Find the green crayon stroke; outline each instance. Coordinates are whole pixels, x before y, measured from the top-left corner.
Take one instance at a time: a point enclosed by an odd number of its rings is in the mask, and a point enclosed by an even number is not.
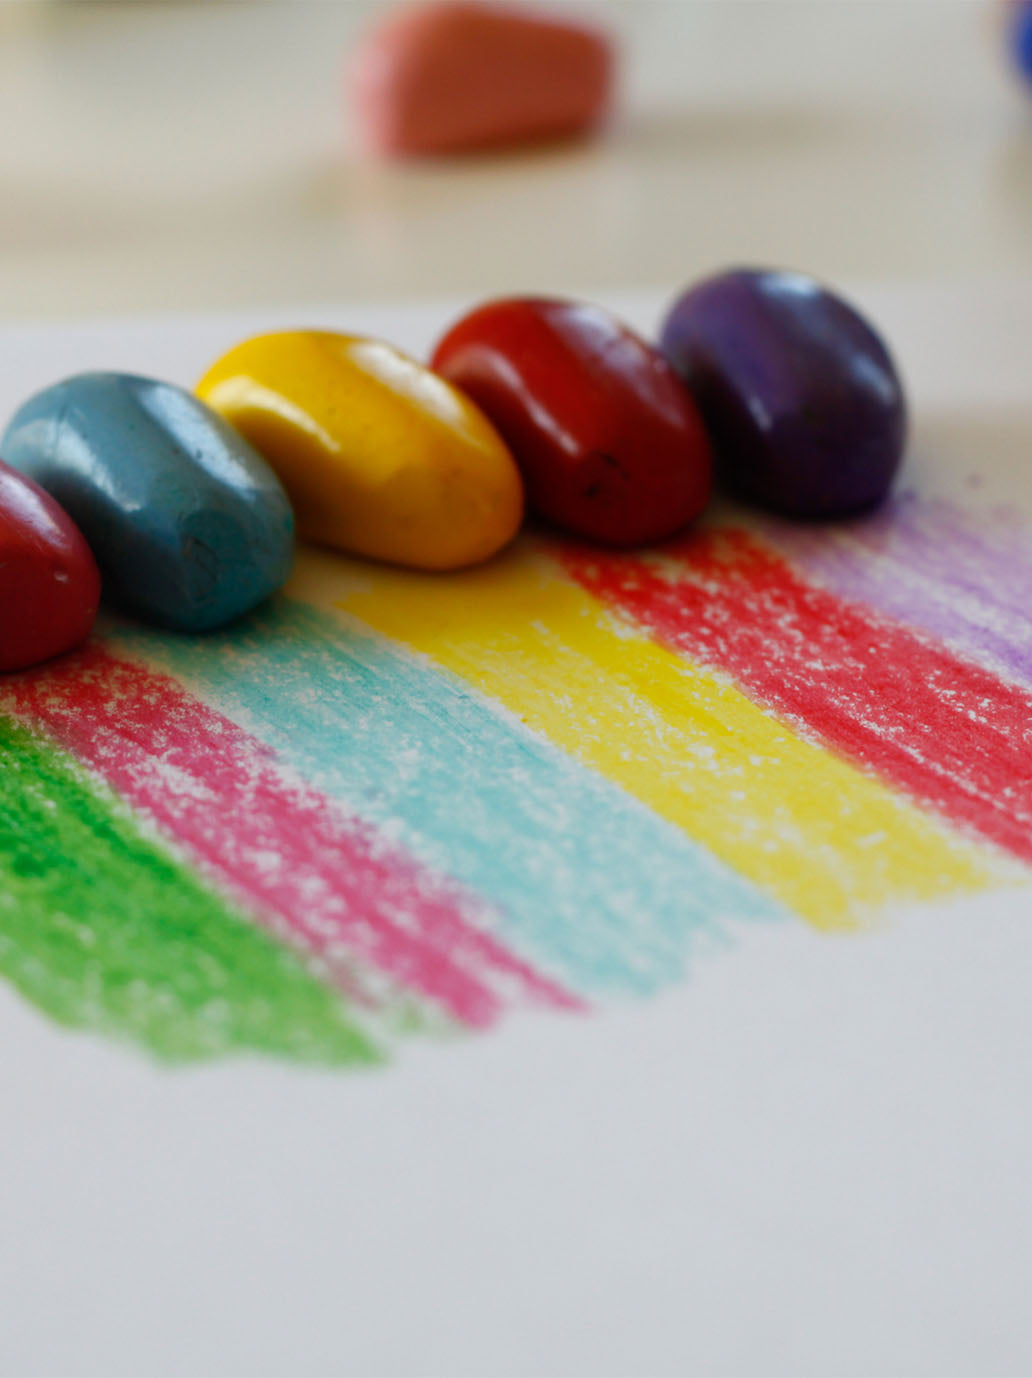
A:
[[[383,1060],[380,1052],[356,1024],[341,996],[309,973],[295,954],[244,918],[156,842],[145,836],[113,794],[88,776],[69,756],[5,717],[0,717],[0,970],[26,998],[62,1025],[135,1040],[161,1060],[182,1062],[238,1052],[254,1052],[331,1065],[367,1064]]]

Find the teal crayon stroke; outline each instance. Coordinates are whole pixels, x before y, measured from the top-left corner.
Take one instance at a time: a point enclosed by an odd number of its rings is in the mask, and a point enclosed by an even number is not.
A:
[[[416,854],[490,900],[500,910],[498,937],[585,996],[645,995],[681,979],[698,950],[728,944],[731,920],[768,921],[787,919],[788,911],[616,785],[575,761],[455,677],[346,618],[281,597],[228,630],[192,639],[120,624],[109,639],[115,648],[166,670],[265,741],[296,771],[371,822],[384,825]]]

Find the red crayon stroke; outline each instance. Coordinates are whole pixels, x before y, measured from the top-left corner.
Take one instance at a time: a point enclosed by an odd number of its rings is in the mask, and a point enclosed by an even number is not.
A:
[[[265,926],[317,955],[333,978],[347,989],[356,957],[438,1005],[466,1025],[483,1027],[498,1017],[507,996],[568,1008],[579,1004],[476,925],[491,918],[486,906],[415,860],[375,828],[348,815],[338,804],[281,770],[268,746],[200,702],[168,676],[117,658],[95,645],[42,671],[1,681],[0,706],[23,719],[41,726],[184,848],[201,868],[241,900]]]
[[[1026,861],[1032,861],[1032,693],[959,658],[927,636],[806,582],[781,558],[741,530],[698,533],[664,547],[656,558],[604,555],[568,544],[558,552],[562,565],[583,587],[667,646],[729,673],[749,696],[786,717],[801,730],[925,804]]]

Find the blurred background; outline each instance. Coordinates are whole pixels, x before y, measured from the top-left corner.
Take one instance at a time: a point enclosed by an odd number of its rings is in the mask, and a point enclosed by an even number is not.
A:
[[[189,0],[178,3],[5,0],[0,1],[0,318],[4,321],[455,296],[527,290],[582,294],[628,287],[673,288],[713,268],[744,261],[797,267],[838,282],[1032,277],[1032,88],[1023,88],[1006,55],[1005,6],[973,0],[606,0],[551,6],[609,27],[623,48],[620,108],[604,134],[586,143],[450,161],[380,163],[358,153],[345,98],[345,60],[358,35],[391,6],[363,0]]]

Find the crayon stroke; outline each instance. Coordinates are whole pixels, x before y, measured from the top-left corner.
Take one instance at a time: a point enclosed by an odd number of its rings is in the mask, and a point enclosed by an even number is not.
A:
[[[127,626],[116,632],[113,645],[171,672],[222,713],[258,735],[307,780],[395,837],[421,859],[492,902],[498,915],[497,938],[580,996],[647,993],[681,979],[698,949],[726,942],[728,920],[782,920],[788,913],[630,795],[569,757],[464,684],[359,625],[284,598],[239,625],[203,640],[168,637]],[[330,557],[302,556],[342,591],[338,570],[355,568]],[[467,585],[450,577],[435,584],[442,600],[462,600]]]
[[[501,702],[575,758],[620,785],[788,908],[824,928],[855,924],[892,902],[916,901],[996,883],[993,859],[966,845],[876,782],[771,717],[725,681],[627,627],[614,625],[601,604],[559,574],[552,562],[525,540],[498,561],[443,581],[420,574],[335,562],[332,573],[340,606]]]
[[[339,1066],[381,1061],[407,1032],[488,1026],[513,1006],[579,1007],[585,1000],[647,994],[684,978],[699,954],[732,940],[736,921],[782,921],[794,913],[827,930],[875,921],[890,907],[1020,881],[1032,856],[1032,569],[1010,522],[978,527],[946,503],[903,495],[886,514],[815,531],[752,515],[739,528],[705,529],[643,556],[586,550],[569,541],[524,539],[498,561],[454,576],[422,575],[302,550],[291,592],[230,629],[202,638],[179,637],[115,620],[85,651],[0,684],[0,973],[59,1022],[134,1040],[165,1060],[256,1052]]]
[[[1008,851],[1023,862],[1032,861],[1032,694],[858,603],[846,601],[798,576],[781,557],[744,531],[733,529],[695,534],[668,545],[658,556],[598,558],[593,552],[568,547],[561,556],[564,568],[592,593],[664,645],[729,673],[745,692],[799,726],[817,740],[955,824]]]
[[[0,971],[24,996],[62,1025],[132,1039],[162,1059],[187,1060],[238,1052],[264,1053],[331,1065],[369,1064],[381,1055],[346,1000],[307,971],[295,954],[258,928],[138,826],[121,803],[67,755],[11,719],[0,716]]]
[[[193,698],[170,678],[122,660],[95,645],[47,670],[9,678],[0,684],[0,706],[44,727],[186,851],[196,864],[274,931],[312,953],[346,991],[354,984],[356,965],[373,969],[469,1026],[485,1026],[497,1018],[507,997],[568,1006],[574,1002],[507,952],[483,927],[491,922],[490,908],[412,861],[403,850],[279,768],[268,748]]]
[[[938,637],[958,651],[1032,690],[1032,544],[1012,514],[995,510],[967,513],[948,501],[904,492],[879,512],[844,523],[818,528],[752,517],[749,524],[806,575],[840,596],[867,604],[900,621]]]

